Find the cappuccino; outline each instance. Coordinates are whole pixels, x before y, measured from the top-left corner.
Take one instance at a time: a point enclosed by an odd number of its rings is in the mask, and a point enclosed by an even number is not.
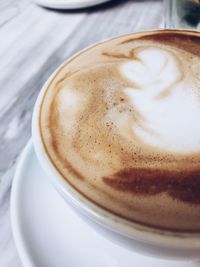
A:
[[[200,78],[200,33],[188,31],[157,30],[143,33],[135,33],[115,38],[92,46],[64,64],[56,73],[49,84],[43,99],[40,111],[40,130],[45,149],[52,163],[65,180],[88,199],[112,213],[131,221],[148,226],[176,231],[200,231]]]

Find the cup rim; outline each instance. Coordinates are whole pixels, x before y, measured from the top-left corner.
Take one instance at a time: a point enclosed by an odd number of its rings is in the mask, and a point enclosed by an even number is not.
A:
[[[140,223],[130,221],[111,212],[91,201],[72,186],[69,182],[65,180],[56,168],[47,153],[41,137],[39,124],[40,112],[42,106],[42,102],[49,85],[65,65],[74,60],[78,56],[97,45],[103,44],[108,41],[127,36],[131,34],[145,34],[153,32],[162,32],[166,31],[173,32],[183,32],[200,35],[200,32],[194,30],[180,29],[152,29],[154,30],[140,31],[115,36],[93,44],[83,49],[66,60],[56,69],[43,86],[39,94],[34,107],[32,121],[32,134],[34,149],[41,165],[43,167],[57,191],[68,198],[69,202],[80,210],[80,212],[106,228],[126,237],[154,245],[180,248],[180,246],[184,249],[200,249],[200,232],[196,232],[176,231],[147,226]]]

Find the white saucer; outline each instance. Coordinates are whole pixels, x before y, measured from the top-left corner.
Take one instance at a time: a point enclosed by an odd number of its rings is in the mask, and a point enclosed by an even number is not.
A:
[[[114,244],[89,227],[63,200],[54,189],[47,179],[46,175],[41,168],[36,157],[30,140],[21,156],[16,172],[13,183],[11,198],[11,216],[12,228],[17,248],[22,261],[26,267],[63,267],[67,266],[72,267],[134,267],[181,267],[198,266],[191,263],[160,260],[143,256],[132,252]]]
[[[109,0],[33,0],[33,1],[42,6],[51,8],[60,9],[76,9],[89,7],[93,6],[106,2],[111,1]]]

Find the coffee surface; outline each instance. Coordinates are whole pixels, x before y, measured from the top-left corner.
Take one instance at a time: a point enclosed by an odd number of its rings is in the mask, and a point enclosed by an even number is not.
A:
[[[86,50],[63,65],[54,76],[49,84],[43,99],[40,115],[40,129],[45,148],[54,166],[69,183],[85,196],[102,207],[124,218],[142,224],[165,229],[180,231],[200,231],[200,48],[200,34],[188,31],[177,31],[163,30],[140,33],[135,33],[113,39],[96,45]]]

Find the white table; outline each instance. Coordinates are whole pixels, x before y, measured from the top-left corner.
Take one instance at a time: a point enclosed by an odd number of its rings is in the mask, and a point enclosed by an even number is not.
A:
[[[31,136],[31,119],[33,106],[39,91],[45,81],[55,69],[58,66],[67,58],[79,50],[95,42],[109,37],[128,32],[162,27],[162,1],[156,0],[152,1],[144,0],[131,1],[121,0],[114,0],[107,4],[81,11],[55,11],[42,8],[37,6],[28,0],[1,0],[0,3],[0,267],[17,267],[21,266],[12,236],[10,225],[9,202],[13,176],[17,160],[21,151]]]

